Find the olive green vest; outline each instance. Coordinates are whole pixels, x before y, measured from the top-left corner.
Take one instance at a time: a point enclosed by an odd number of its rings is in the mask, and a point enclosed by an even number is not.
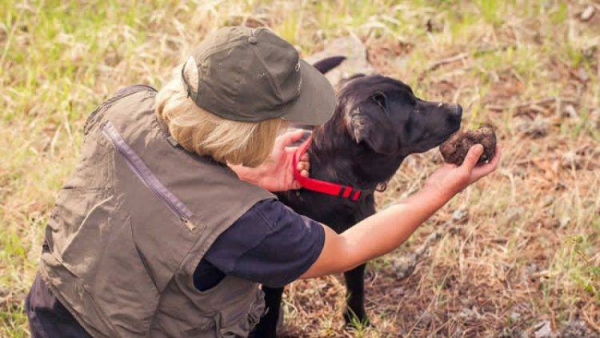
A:
[[[264,310],[263,294],[256,283],[228,276],[216,286],[201,293],[193,284],[193,272],[207,250],[217,237],[258,201],[275,197],[265,190],[242,181],[226,166],[185,151],[172,142],[165,128],[155,117],[155,90],[145,86],[133,86],[103,103],[90,117],[84,129],[85,135],[81,161],[59,195],[47,227],[40,272],[44,280],[62,303],[88,332],[95,337],[222,337],[247,336],[249,331],[258,321]]]

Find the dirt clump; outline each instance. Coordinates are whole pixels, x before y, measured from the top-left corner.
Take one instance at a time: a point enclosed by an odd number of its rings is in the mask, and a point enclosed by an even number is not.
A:
[[[453,134],[448,140],[441,144],[439,148],[445,162],[460,165],[462,164],[470,148],[476,144],[482,144],[484,148],[484,152],[478,160],[478,164],[486,163],[494,157],[496,149],[496,136],[493,127],[485,125],[476,130],[460,131]]]

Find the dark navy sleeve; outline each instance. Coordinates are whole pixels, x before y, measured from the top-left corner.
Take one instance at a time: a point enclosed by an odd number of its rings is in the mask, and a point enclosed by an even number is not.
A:
[[[225,274],[242,278],[273,287],[283,286],[299,278],[316,261],[324,246],[325,236],[323,225],[311,219],[298,214],[277,200],[264,200],[256,204],[244,214],[229,228],[217,238],[204,257],[207,261]]]

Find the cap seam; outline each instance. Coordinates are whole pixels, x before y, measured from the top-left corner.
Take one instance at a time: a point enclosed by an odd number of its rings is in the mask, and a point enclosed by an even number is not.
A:
[[[212,50],[207,50],[201,57],[198,63],[205,61],[207,58],[217,53],[226,49],[240,45],[244,42],[244,39],[239,39],[241,40],[234,41],[221,46],[217,46],[211,49]]]
[[[257,51],[258,46],[252,45],[251,46],[252,50],[259,60],[265,71],[270,80],[270,84],[275,90],[279,100],[281,100],[282,96],[280,90],[269,71],[267,66],[262,57]],[[275,106],[280,105],[279,103]]]

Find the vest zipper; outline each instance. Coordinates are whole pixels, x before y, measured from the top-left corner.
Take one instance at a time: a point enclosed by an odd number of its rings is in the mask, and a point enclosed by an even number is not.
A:
[[[115,147],[124,158],[128,166],[142,182],[148,188],[169,208],[171,212],[177,216],[183,224],[187,226],[190,231],[194,231],[196,227],[189,219],[194,215],[177,197],[166,188],[150,170],[142,160],[129,146],[124,140],[109,120],[102,128],[102,132]]]

